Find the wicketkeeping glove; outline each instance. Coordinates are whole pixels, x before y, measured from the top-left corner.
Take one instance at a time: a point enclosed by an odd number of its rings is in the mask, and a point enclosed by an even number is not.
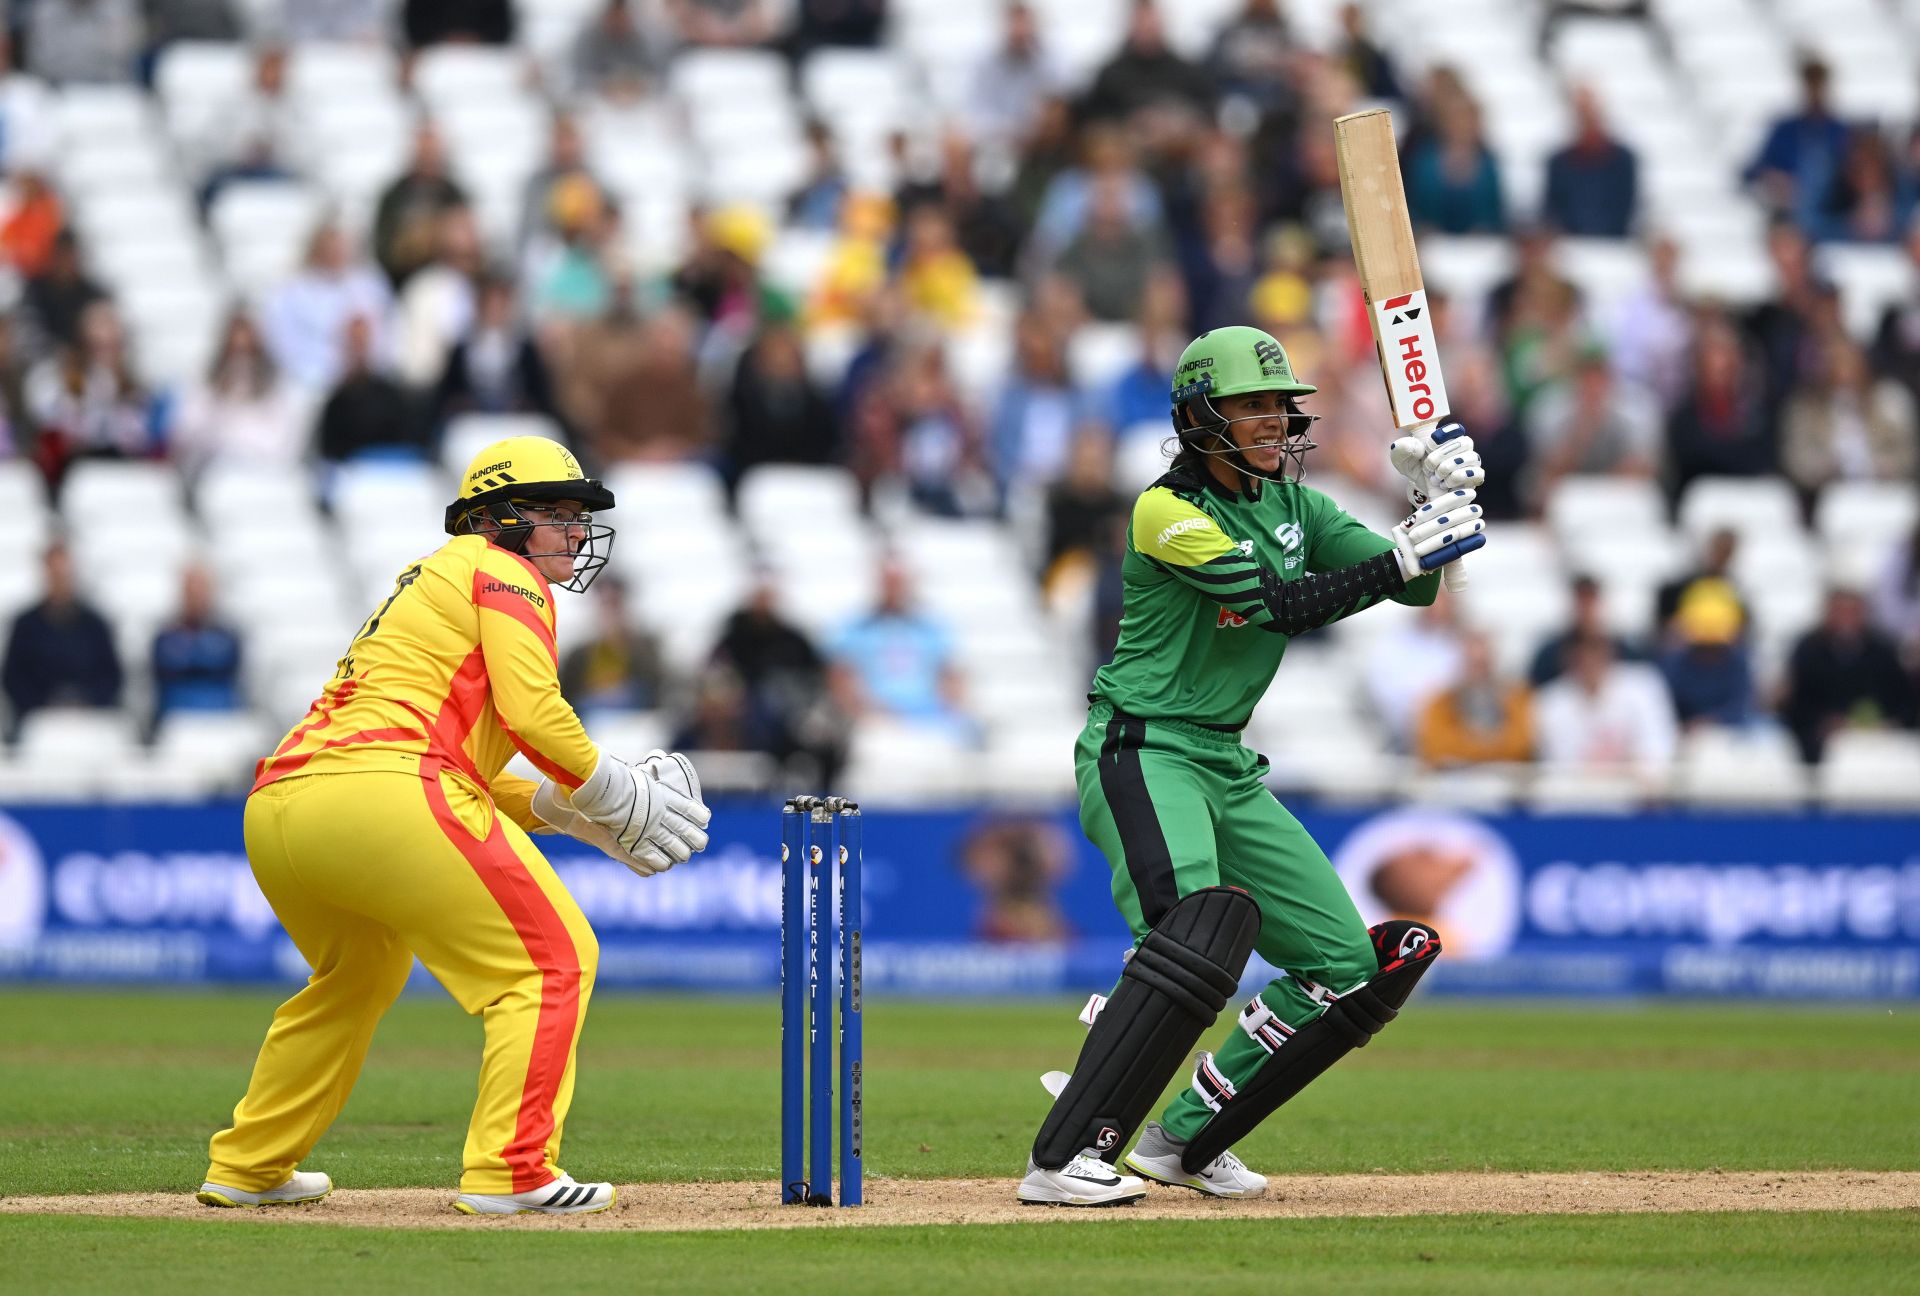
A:
[[[593,821],[563,800],[557,785],[543,778],[532,799],[532,811],[542,822],[575,839],[592,846],[621,863],[640,876],[650,876],[671,867],[674,861],[649,843],[642,840],[632,852],[622,847],[610,829]]]
[[[712,812],[697,799],[698,782],[687,759],[658,752],[640,765],[629,765],[603,751],[593,775],[566,799],[571,809],[609,831],[625,855],[644,861],[651,858],[649,851],[664,858],[661,869],[683,861],[709,844],[705,830]],[[556,788],[546,804],[550,805],[561,796]],[[654,766],[669,777],[656,778]]]
[[[1425,436],[1407,435],[1390,443],[1390,458],[1395,468],[1408,482],[1407,496],[1410,503],[1419,507],[1447,492],[1462,488],[1476,489],[1485,476],[1481,458],[1463,425],[1453,420],[1437,425]]]
[[[1392,531],[1403,577],[1408,580],[1437,569],[1486,544],[1481,507],[1474,503],[1476,491],[1461,487],[1421,505]]]

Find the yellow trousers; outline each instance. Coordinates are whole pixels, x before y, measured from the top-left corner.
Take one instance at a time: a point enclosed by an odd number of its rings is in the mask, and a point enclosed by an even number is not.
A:
[[[245,809],[245,841],[255,878],[313,972],[306,986],[278,1009],[230,1128],[213,1136],[208,1180],[254,1192],[282,1184],[337,1117],[361,1069],[375,1026],[403,987],[415,954],[468,1013],[483,1017],[485,1038],[478,1093],[465,1144],[461,1191],[499,1195],[539,1188],[556,1177],[562,1130],[574,1088],[574,1050],[597,968],[598,944],[583,914],[524,830],[501,816],[480,786],[452,771],[432,777],[373,772],[287,777],[253,792]]]

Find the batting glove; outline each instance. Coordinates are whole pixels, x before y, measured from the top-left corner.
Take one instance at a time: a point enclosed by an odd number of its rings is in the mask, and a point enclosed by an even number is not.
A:
[[[1481,508],[1474,502],[1476,491],[1462,488],[1453,490],[1416,508],[1412,514],[1392,530],[1403,577],[1408,580],[1437,569],[1486,544]]]
[[[1390,457],[1394,467],[1408,481],[1407,498],[1416,508],[1453,489],[1476,488],[1485,477],[1481,458],[1463,425],[1454,420],[1436,425],[1428,434],[1403,436],[1390,443]]]

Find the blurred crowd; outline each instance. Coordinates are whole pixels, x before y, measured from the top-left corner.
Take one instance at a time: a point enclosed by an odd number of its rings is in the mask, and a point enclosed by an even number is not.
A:
[[[231,0],[20,0],[11,6],[0,105],[5,314],[0,314],[0,450],[35,462],[54,491],[77,457],[169,458],[188,479],[214,460],[323,465],[380,456],[433,457],[449,421],[469,411],[549,417],[591,466],[697,459],[733,484],[759,463],[844,464],[864,486],[941,516],[1013,518],[1033,527],[1036,581],[1091,592],[1097,658],[1118,624],[1117,561],[1129,498],[1113,467],[1142,441],[1165,440],[1168,373],[1190,336],[1223,323],[1255,323],[1283,340],[1325,420],[1307,479],[1345,501],[1394,495],[1379,377],[1348,248],[1328,121],[1369,102],[1396,107],[1412,215],[1422,231],[1510,237],[1515,269],[1483,299],[1436,303],[1450,395],[1488,462],[1491,519],[1535,519],[1568,474],[1642,477],[1675,498],[1700,476],[1783,476],[1809,507],[1831,482],[1915,480],[1920,444],[1920,294],[1889,308],[1869,339],[1850,335],[1819,255],[1826,242],[1902,242],[1920,277],[1920,128],[1842,119],[1816,58],[1801,65],[1802,102],[1768,131],[1743,178],[1767,212],[1775,291],[1748,308],[1688,296],[1679,247],[1644,218],[1634,151],[1614,135],[1595,95],[1573,91],[1573,133],[1551,158],[1537,211],[1511,200],[1467,83],[1450,68],[1399,68],[1353,4],[1331,50],[1297,41],[1281,0],[1245,0],[1198,58],[1170,46],[1156,0],[1133,3],[1122,42],[1089,79],[1062,75],[1032,10],[1014,0],[957,113],[932,132],[894,135],[891,190],[857,185],[831,130],[809,126],[810,166],[781,209],[696,205],[678,265],[634,265],[619,199],[589,154],[579,116],[592,106],[650,104],[683,50],[762,47],[790,57],[887,41],[887,0],[608,0],[543,91],[553,107],[546,160],[528,181],[515,237],[489,241],[430,116],[363,229],[329,216],[312,233],[298,271],[234,309],[206,373],[165,391],[142,384],[113,297],[95,278],[44,160],[7,144],[45,134],[30,87],[148,79],[170,40],[254,40],[255,74],[193,183],[204,205],[235,181],[296,176],[283,97],[287,48],[308,40],[389,42],[408,57],[439,42],[514,43],[517,15],[508,0],[288,1],[265,33]],[[1720,540],[1663,596],[1651,637],[1623,643],[1601,630],[1592,578],[1575,585],[1575,618],[1519,679],[1502,676],[1485,641],[1437,610],[1414,631],[1441,645],[1429,695],[1376,690],[1375,707],[1405,749],[1428,761],[1661,759],[1687,725],[1780,722],[1813,760],[1836,725],[1913,725],[1920,658],[1920,532],[1861,579],[1836,585],[1778,681],[1756,675],[1741,593]],[[699,679],[669,680],[614,581],[603,582],[602,635],[567,663],[567,690],[583,703],[673,708],[682,743],[834,760],[835,717],[876,708],[947,727],[966,724],[943,632],[893,574],[873,615],[821,645],[781,622],[764,588],[732,620]],[[49,695],[112,703],[119,674],[57,548],[47,556],[47,598],[15,623],[3,674],[16,717]],[[240,644],[222,637],[200,572],[153,652],[161,705],[234,705]],[[1563,237],[1641,241],[1650,272],[1621,305],[1597,310],[1555,263]],[[991,390],[962,380],[949,344],[1010,304],[1011,362]],[[1101,324],[1131,324],[1138,348],[1115,378],[1089,384],[1071,361],[1076,340]],[[764,261],[781,230],[818,231],[828,247],[808,284],[779,282]]]

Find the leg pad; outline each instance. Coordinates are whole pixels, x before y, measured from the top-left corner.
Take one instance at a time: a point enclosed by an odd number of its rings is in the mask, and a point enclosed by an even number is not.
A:
[[[1260,927],[1259,909],[1250,896],[1234,887],[1208,887],[1184,896],[1143,939],[1124,968],[1119,984],[1093,1024],[1071,1076],[1044,1122],[1032,1151],[1036,1166],[1058,1170],[1083,1149],[1094,1148],[1110,1159],[1117,1156],[1197,1042],[1235,992]]]
[[[1393,1020],[1441,949],[1436,931],[1422,924],[1398,920],[1369,929],[1380,968],[1371,980],[1331,1000],[1322,1015],[1290,1032],[1257,999],[1242,1016],[1242,1026],[1268,1049],[1270,1055],[1237,1091],[1203,1058],[1193,1084],[1214,1113],[1183,1152],[1182,1164],[1189,1174],[1199,1172],[1347,1053],[1362,1046]]]

